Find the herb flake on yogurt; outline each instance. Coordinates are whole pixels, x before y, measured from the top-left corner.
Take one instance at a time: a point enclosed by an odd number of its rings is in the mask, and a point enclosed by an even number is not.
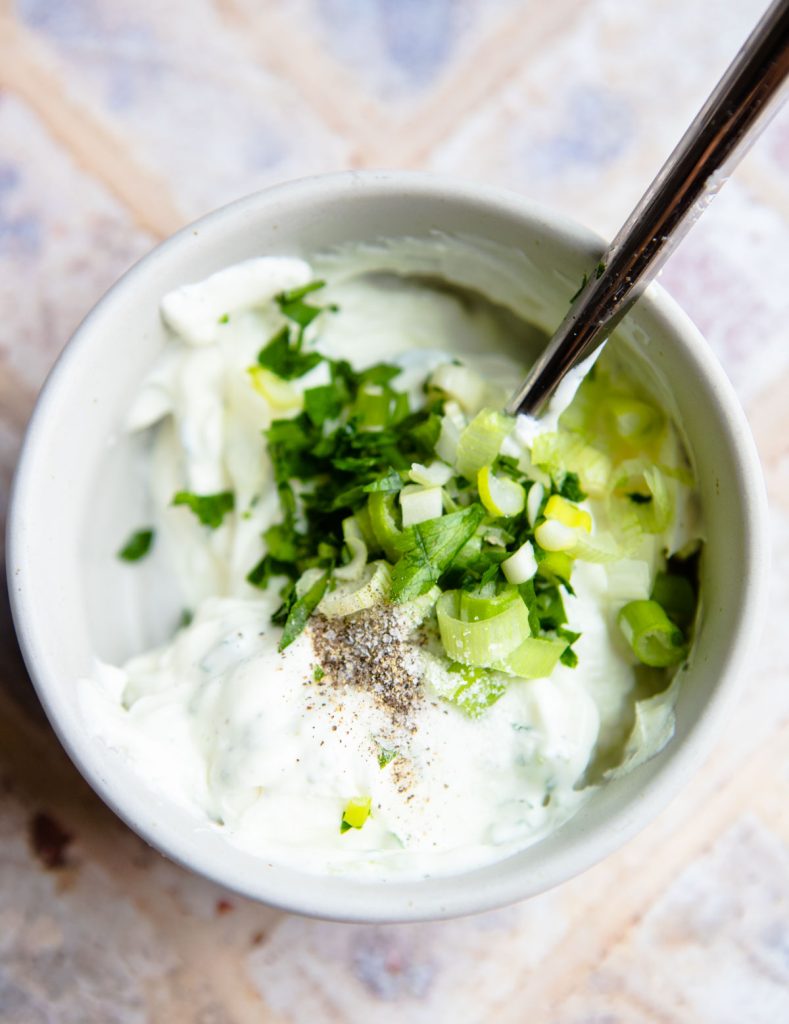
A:
[[[509,390],[520,377],[517,299],[467,290],[479,255],[471,244],[445,240],[340,254],[314,268],[302,260],[263,258],[237,265],[164,297],[161,310],[170,338],[128,415],[129,430],[149,432],[150,523],[120,543],[119,558],[138,563],[154,548],[178,582],[187,616],[170,640],[116,667],[102,662],[80,688],[82,710],[98,737],[130,761],[160,795],[180,803],[246,850],[310,871],[381,877],[444,875],[506,856],[556,830],[600,785],[651,757],[671,739],[680,668],[692,653],[701,535],[694,478],[676,426],[651,387],[624,372],[612,346],[540,422],[501,413]],[[442,275],[424,273],[436,245],[443,245]]]

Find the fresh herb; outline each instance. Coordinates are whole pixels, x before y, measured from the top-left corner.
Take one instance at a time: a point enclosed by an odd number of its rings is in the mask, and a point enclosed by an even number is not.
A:
[[[228,313],[226,313],[218,318],[218,323],[223,325],[228,323],[230,318]]]
[[[276,296],[275,300],[284,316],[298,325],[301,333],[305,330],[322,311],[324,307],[312,305],[303,301],[305,296],[324,287],[326,281],[316,280],[305,285],[282,293]]]
[[[267,588],[272,578],[280,576],[287,576],[294,580],[299,576],[292,563],[278,561],[267,554],[259,561],[247,575],[246,579],[251,585],[263,590]]]
[[[304,409],[306,414],[312,422],[314,426],[319,427],[327,420],[338,417],[343,408],[343,400],[336,388],[331,385],[325,385],[309,389],[304,392]]]
[[[394,493],[402,489],[404,485],[404,480],[400,473],[395,470],[390,469],[387,473],[368,484],[363,487],[364,493]]]
[[[323,597],[327,589],[331,574],[328,570],[309,588],[303,596],[294,600],[288,612],[283,631],[278,648],[280,652],[287,648],[298,636],[303,630],[309,618]]]
[[[395,749],[389,749],[382,746],[379,746],[378,758],[377,758],[379,766],[382,769],[392,762],[398,755],[398,751]]]
[[[568,645],[560,656],[560,660],[566,667],[575,668],[578,663],[578,656],[571,646],[580,638],[581,634],[560,626],[556,631],[558,637],[567,641]]]
[[[316,665],[313,669],[313,681],[319,682],[323,679],[325,675],[325,671],[320,665]]]
[[[186,491],[178,491],[171,502],[173,506],[187,506],[197,517],[202,524],[212,529],[219,528],[226,514],[234,509],[235,502],[233,493],[229,491],[206,495],[200,495]]]
[[[587,497],[586,493],[581,488],[578,474],[574,472],[565,472],[558,486],[558,492],[560,496],[574,502],[581,502]]]
[[[149,528],[136,531],[131,534],[124,545],[117,553],[117,557],[123,561],[132,562],[140,560],[150,551],[154,538],[154,530]]]
[[[302,377],[322,361],[322,357],[316,352],[303,353],[291,340],[291,329],[286,325],[280,329],[260,351],[257,357],[258,365],[270,371],[284,380],[290,380]]]
[[[537,590],[535,599],[537,613],[542,631],[558,630],[567,620],[563,602],[558,586],[547,585]]]
[[[393,567],[390,599],[394,602],[405,602],[420,596],[439,580],[454,558],[475,533],[485,516],[485,511],[481,504],[475,503],[467,508],[417,525],[404,531],[403,546],[411,545]]]

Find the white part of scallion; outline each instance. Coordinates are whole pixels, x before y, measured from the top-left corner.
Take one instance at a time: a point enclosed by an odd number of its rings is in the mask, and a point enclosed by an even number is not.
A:
[[[535,538],[540,547],[547,551],[566,551],[575,548],[578,540],[577,531],[555,520],[544,520],[535,530]]]
[[[443,486],[449,482],[453,474],[451,467],[442,461],[436,460],[428,466],[416,462],[412,464],[408,474],[410,479],[417,484],[427,487]]]
[[[461,435],[467,424],[467,420],[456,402],[446,402],[444,409],[439,436],[435,446],[436,453],[444,462],[453,464],[456,457],[458,443]]]
[[[540,509],[545,493],[545,489],[541,483],[536,483],[530,489],[527,496],[526,508],[527,516],[530,525],[534,527],[539,514]]]
[[[442,488],[437,486],[425,487],[415,485],[403,488],[400,493],[400,501],[402,513],[402,523],[404,529],[441,516],[443,512],[443,495]]]
[[[527,540],[519,547],[515,553],[501,563],[501,569],[509,582],[518,585],[530,579],[536,574],[538,566],[531,543]]]
[[[368,551],[367,546],[361,537],[349,536],[344,540],[352,558],[345,564],[337,567],[334,571],[335,578],[346,581],[354,581],[360,579],[367,563]]]
[[[340,581],[335,588],[324,595],[317,607],[317,612],[330,618],[346,616],[375,606],[383,602],[389,594],[391,583],[391,571],[387,562],[380,561],[367,564],[359,580],[352,581]]]

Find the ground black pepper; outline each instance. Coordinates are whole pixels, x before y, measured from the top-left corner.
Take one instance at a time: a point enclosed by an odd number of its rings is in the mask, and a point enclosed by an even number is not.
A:
[[[378,704],[390,713],[394,723],[401,727],[409,724],[414,706],[421,696],[421,672],[419,659],[413,645],[413,627],[404,621],[396,607],[384,605],[341,618],[332,618],[316,615],[310,619],[309,627],[316,656],[325,675],[320,682],[338,686],[350,686],[370,692]]]

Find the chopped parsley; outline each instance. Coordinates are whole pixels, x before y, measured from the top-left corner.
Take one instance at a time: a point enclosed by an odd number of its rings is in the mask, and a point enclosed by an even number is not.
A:
[[[581,502],[587,497],[586,493],[581,488],[578,474],[574,472],[566,472],[562,477],[558,487],[558,493],[563,497],[574,502]]]
[[[151,548],[155,535],[153,529],[147,528],[132,533],[120,550],[117,553],[117,557],[123,561],[132,562],[138,561],[147,555]]]
[[[377,757],[379,768],[383,769],[389,765],[398,755],[398,750],[386,748],[382,746],[379,746],[378,758]]]
[[[392,574],[391,601],[398,602],[413,600],[428,591],[449,567],[455,557],[476,532],[485,516],[485,511],[481,504],[476,503],[466,508],[417,525],[404,532],[404,543],[408,548],[395,565]]]
[[[270,371],[284,380],[290,380],[302,377],[322,361],[322,357],[316,352],[303,353],[297,345],[293,343],[291,328],[286,325],[281,328],[258,353],[257,360],[258,365]]]
[[[284,623],[283,633],[278,648],[280,652],[287,648],[303,630],[309,617],[313,612],[326,592],[330,577],[330,572],[326,571],[301,597],[296,597],[296,590],[292,590],[292,601],[289,605]]]
[[[229,491],[206,495],[200,495],[186,491],[178,491],[171,502],[173,506],[186,506],[192,511],[202,524],[212,529],[219,528],[226,514],[234,509],[235,502],[233,493]]]

